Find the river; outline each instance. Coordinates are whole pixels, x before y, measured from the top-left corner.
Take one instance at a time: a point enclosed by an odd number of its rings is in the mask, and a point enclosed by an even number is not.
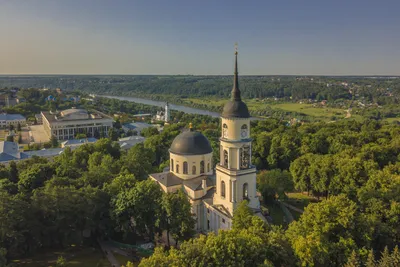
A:
[[[166,102],[164,101],[158,101],[145,99],[141,98],[131,97],[117,96],[99,95],[99,97],[113,98],[114,99],[123,100],[138,103],[144,104],[161,107],[164,107]],[[191,114],[208,115],[214,117],[220,117],[220,113],[205,110],[194,108],[178,105],[173,104],[169,104],[171,110],[183,111],[182,112]]]

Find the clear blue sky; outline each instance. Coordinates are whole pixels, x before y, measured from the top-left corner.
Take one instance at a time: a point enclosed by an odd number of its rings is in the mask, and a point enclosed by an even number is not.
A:
[[[239,70],[240,74],[261,75],[289,74],[340,75],[400,75],[400,0],[350,0],[344,1],[310,0],[137,0],[0,0],[0,74],[193,74],[231,74],[233,67],[233,44],[239,42]]]

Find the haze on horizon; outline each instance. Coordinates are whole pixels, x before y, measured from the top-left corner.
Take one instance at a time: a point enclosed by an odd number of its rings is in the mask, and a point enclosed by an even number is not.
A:
[[[371,1],[367,0],[337,1],[296,0],[276,1],[255,0],[251,1],[232,1],[212,0],[196,1],[174,0],[138,0],[132,1],[76,0],[62,1],[40,0],[0,0],[0,74],[180,74],[209,75],[232,74],[233,44],[239,42],[240,73],[247,75],[400,75],[400,17],[398,13],[400,2],[393,0]]]

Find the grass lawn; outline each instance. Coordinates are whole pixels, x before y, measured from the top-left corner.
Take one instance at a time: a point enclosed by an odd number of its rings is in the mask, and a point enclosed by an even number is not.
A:
[[[37,267],[41,267],[54,266],[59,256],[63,256],[67,261],[69,267],[109,267],[110,264],[102,252],[99,248],[79,247],[72,247],[62,250],[49,250],[36,253],[33,257],[17,260],[12,261],[16,266]]]
[[[311,196],[298,192],[295,192],[291,193],[287,193],[288,199],[289,200],[285,200],[285,202],[300,209],[304,210],[305,207],[311,202],[317,202],[317,200]]]
[[[338,108],[322,107],[315,107],[311,104],[289,103],[284,103],[282,104],[271,105],[269,106],[273,109],[282,109],[282,110],[294,112],[303,113],[309,116],[324,119],[330,119],[330,117],[335,116],[339,119],[344,118],[347,112],[343,109]]]
[[[257,111],[264,110],[266,106],[268,106],[273,109],[280,109],[285,111],[302,113],[306,115],[320,120],[329,121],[334,116],[338,119],[344,119],[347,113],[345,109],[340,108],[320,107],[315,107],[311,104],[290,103],[286,103],[272,104],[266,103],[258,99],[244,99],[250,111]],[[220,99],[210,97],[206,98],[189,98],[183,99],[184,103],[190,106],[192,103],[219,107],[224,105],[228,99]],[[361,119],[361,116],[353,114],[351,118],[356,120]]]
[[[386,118],[382,121],[386,121],[390,123],[397,121],[400,121],[400,118]]]

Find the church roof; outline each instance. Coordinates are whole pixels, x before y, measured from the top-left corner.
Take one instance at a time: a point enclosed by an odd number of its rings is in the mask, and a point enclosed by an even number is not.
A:
[[[169,152],[176,154],[183,155],[200,155],[212,153],[212,149],[210,143],[206,137],[202,133],[195,131],[190,130],[182,133],[177,136],[173,141],[171,146]]]
[[[184,179],[183,184],[188,187],[194,191],[201,190],[203,190],[202,185],[202,180],[205,179],[206,179],[206,186],[209,187],[214,186],[215,184],[213,180],[213,179],[208,176],[204,175],[201,175],[201,176],[187,180],[185,180]]]
[[[225,105],[223,109],[222,116],[222,117],[229,118],[249,118],[250,116],[247,106],[241,99],[241,93],[239,89],[238,78],[237,54],[238,54],[236,50],[235,55],[235,61],[234,82],[233,87],[231,93],[231,98]]]
[[[162,173],[156,173],[149,175],[152,177],[156,180],[161,184],[167,187],[174,186],[182,184],[182,180],[171,172],[164,172]]]

